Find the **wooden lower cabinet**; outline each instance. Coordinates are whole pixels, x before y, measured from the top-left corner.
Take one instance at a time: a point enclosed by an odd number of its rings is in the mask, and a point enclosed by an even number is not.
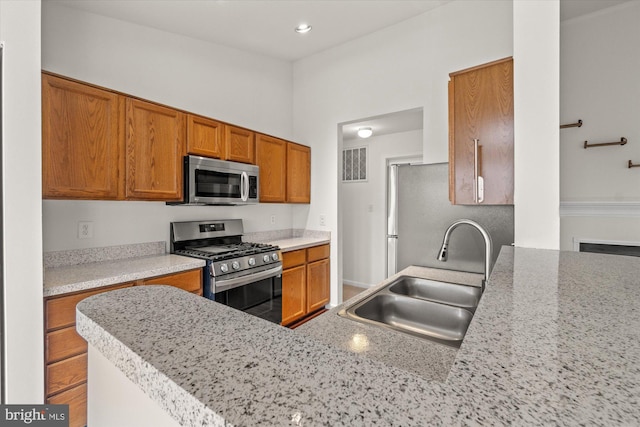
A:
[[[282,324],[287,325],[304,316],[307,310],[306,301],[306,267],[304,264],[283,271],[282,278],[282,292],[283,296],[282,313]]]
[[[282,298],[282,320],[281,324],[285,326],[290,325],[322,309],[330,301],[330,245],[327,244],[283,253]]]
[[[163,284],[174,286],[195,294],[202,295],[202,268],[182,272],[81,292],[46,298],[44,302],[45,312],[45,394],[46,402],[53,404],[69,404],[70,427],[81,427],[86,425],[87,419],[87,342],[76,332],[75,323],[75,315],[76,305],[84,299],[90,296],[109,291],[138,285]]]
[[[322,308],[329,303],[330,298],[329,296],[330,290],[329,286],[330,280],[330,266],[329,259],[325,259],[307,264],[307,301],[306,305],[307,313],[311,313]]]
[[[202,269],[198,269],[179,273],[156,277],[150,279],[146,279],[142,282],[145,285],[161,284],[168,285],[180,288],[189,292],[202,294]]]
[[[69,405],[69,427],[82,427],[87,425],[87,384],[85,383],[49,398],[45,401],[50,404],[65,404]]]

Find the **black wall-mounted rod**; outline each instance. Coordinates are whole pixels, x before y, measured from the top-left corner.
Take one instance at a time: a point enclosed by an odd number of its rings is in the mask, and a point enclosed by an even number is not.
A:
[[[583,123],[581,119],[577,121],[579,122],[569,124],[561,125],[560,124],[560,129],[575,127],[581,127]]]
[[[595,147],[605,146],[618,145],[624,145],[627,143],[627,139],[625,137],[621,137],[620,141],[618,142],[598,143],[594,144],[590,144],[589,145],[587,141],[584,142],[584,147],[585,149]]]
[[[640,167],[640,164],[633,164],[631,159],[630,161],[629,159],[628,164],[628,168]]]

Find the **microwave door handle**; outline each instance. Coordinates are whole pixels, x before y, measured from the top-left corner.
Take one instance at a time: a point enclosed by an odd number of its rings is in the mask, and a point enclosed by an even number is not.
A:
[[[246,202],[248,200],[249,186],[249,182],[248,175],[246,172],[242,172],[241,177],[241,197],[242,201]]]

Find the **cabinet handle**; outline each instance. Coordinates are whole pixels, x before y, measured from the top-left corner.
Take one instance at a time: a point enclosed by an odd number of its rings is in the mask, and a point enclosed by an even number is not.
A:
[[[484,181],[483,177],[479,175],[479,139],[475,138],[477,139],[473,139],[474,143],[474,200],[475,204],[484,202]]]
[[[474,143],[474,203],[478,203],[479,199],[479,192],[478,165],[478,157],[479,139],[475,138],[473,139]]]

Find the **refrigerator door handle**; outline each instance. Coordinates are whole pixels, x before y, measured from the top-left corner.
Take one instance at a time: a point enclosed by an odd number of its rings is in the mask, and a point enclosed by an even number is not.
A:
[[[398,165],[390,165],[388,172],[388,207],[387,230],[387,235],[397,235],[397,217],[398,191],[397,187],[398,171]]]
[[[388,176],[387,227],[387,270],[386,275],[389,277],[397,272],[397,247],[398,237],[397,233],[398,223],[397,224],[398,216],[398,187],[397,183],[398,177],[398,165],[394,164],[388,166]]]

